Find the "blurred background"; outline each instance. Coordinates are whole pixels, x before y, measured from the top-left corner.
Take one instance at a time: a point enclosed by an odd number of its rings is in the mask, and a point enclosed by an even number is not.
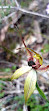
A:
[[[49,0],[15,0],[0,0],[0,111],[44,111],[49,111],[49,103],[45,102],[39,94],[37,90],[36,89],[30,98],[27,104],[27,107],[24,103],[24,83],[26,76],[20,77],[19,79],[11,81],[10,78],[11,76],[14,72],[16,70],[22,66],[26,66],[28,65],[27,60],[27,53],[25,49],[23,48],[24,46],[23,44],[20,36],[22,36],[23,37],[26,44],[29,48],[32,48],[37,52],[43,57],[43,63],[45,66],[49,64]],[[41,72],[37,72],[38,79],[38,83],[40,87],[43,91],[49,100],[49,70]],[[19,7],[19,9],[21,5],[22,10],[19,10],[15,7]],[[33,14],[26,12],[26,11],[35,12],[35,14],[31,13]],[[25,13],[24,14],[23,8],[25,11]],[[16,28],[19,27],[19,30]],[[21,50],[19,49],[20,47],[21,49]],[[21,34],[20,32],[21,30]]]

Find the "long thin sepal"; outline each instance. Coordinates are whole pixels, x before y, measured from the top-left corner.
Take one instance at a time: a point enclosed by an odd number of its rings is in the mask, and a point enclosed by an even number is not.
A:
[[[19,78],[19,77],[27,72],[28,72],[33,68],[28,66],[24,66],[20,68],[15,71],[11,78],[11,80],[13,80]]]
[[[25,104],[27,101],[30,97],[33,92],[34,92],[36,85],[37,78],[36,71],[32,69],[27,76],[26,80],[25,81],[24,88],[24,92]]]

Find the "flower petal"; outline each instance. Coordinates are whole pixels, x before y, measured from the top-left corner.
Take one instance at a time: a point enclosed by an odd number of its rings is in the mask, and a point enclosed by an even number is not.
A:
[[[24,91],[25,103],[26,103],[29,98],[34,91],[35,89],[37,79],[36,72],[36,71],[32,69],[29,73],[25,81],[24,87]]]
[[[20,68],[15,71],[11,78],[11,80],[17,79],[18,78],[25,73],[30,71],[30,70],[33,68],[28,66],[24,66]]]

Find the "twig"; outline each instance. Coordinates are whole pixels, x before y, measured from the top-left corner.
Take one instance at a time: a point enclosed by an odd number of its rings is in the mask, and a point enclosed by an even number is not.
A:
[[[20,80],[19,82],[19,78],[18,80],[14,80],[14,83],[15,81],[17,85],[18,84],[22,86],[24,86],[21,82]]]
[[[20,6],[17,0],[15,0],[15,2],[17,6],[17,7],[21,7]]]
[[[17,104],[15,103],[12,105],[8,106],[4,108],[5,107],[2,107],[2,111],[8,111],[6,110],[10,111],[8,109],[13,107],[17,107]],[[13,110],[12,109],[12,111],[13,111]]]
[[[8,86],[8,83],[6,81],[0,80],[0,83],[2,83],[7,86]]]
[[[6,79],[11,78],[11,76],[0,76],[0,79],[5,78],[3,79],[7,78]]]
[[[19,7],[17,6],[17,7],[12,7],[11,5],[10,8],[12,8],[18,11],[18,10],[26,14],[35,15],[35,16],[38,16],[49,19],[49,16],[46,15],[45,14],[44,15],[36,12],[31,12],[31,11],[29,11],[22,8],[19,6]],[[9,8],[7,5],[6,7],[4,6],[2,8],[4,8],[5,7],[5,8],[7,7],[7,8]],[[1,8],[1,7],[0,7]],[[11,15],[10,16],[11,16]],[[1,19],[0,19],[1,20]]]
[[[2,101],[3,104],[7,103],[7,101],[11,100],[13,96],[14,95],[9,95],[5,97],[0,99],[0,104]],[[7,83],[7,82],[6,81],[6,83]]]
[[[33,12],[20,8],[19,9],[19,10],[27,14],[35,15],[38,16],[46,18],[49,18],[49,16],[37,13],[38,12]]]
[[[10,64],[12,66],[16,66],[16,64],[8,61],[1,60],[0,63]]]
[[[22,88],[21,90],[17,90],[7,91],[3,91],[7,94],[11,94],[15,93],[16,94],[23,93],[24,91]]]
[[[0,6],[0,9],[6,9],[11,8],[9,9],[14,9],[14,7],[12,6]]]

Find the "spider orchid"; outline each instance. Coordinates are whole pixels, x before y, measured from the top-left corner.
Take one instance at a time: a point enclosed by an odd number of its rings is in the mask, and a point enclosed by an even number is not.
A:
[[[43,59],[40,54],[39,54],[33,50],[29,48],[27,48],[27,46],[25,44],[23,38],[22,41],[27,51],[30,55],[29,59],[28,60],[28,66],[24,66],[20,68],[15,71],[11,78],[11,80],[17,79],[18,78],[26,73],[27,73],[27,75],[24,85],[24,92],[25,104],[29,98],[34,91],[37,86],[37,89],[44,99],[47,100],[47,99],[43,92],[39,87],[37,83],[37,76],[36,71],[39,70],[47,70],[49,67],[49,65],[44,67],[41,67],[43,63]],[[34,61],[34,57],[36,60],[37,61]]]
[[[37,88],[37,89],[40,94],[45,100],[49,102],[46,97],[42,90],[40,89],[37,83],[37,73],[36,75],[38,69],[39,70],[47,70],[49,67],[49,65],[44,67],[41,67],[43,63],[43,59],[40,54],[39,54],[33,50],[27,47],[22,36],[21,35],[22,35],[22,31],[20,29],[20,32],[18,27],[17,26],[18,29],[19,35],[20,33],[20,37],[24,45],[27,52],[27,55],[29,55],[28,62],[28,66],[24,66],[16,70],[12,76],[11,79],[12,80],[16,79],[23,75],[27,73],[27,75],[24,85],[24,92],[25,104],[27,102],[33,92],[34,92],[35,88]]]

